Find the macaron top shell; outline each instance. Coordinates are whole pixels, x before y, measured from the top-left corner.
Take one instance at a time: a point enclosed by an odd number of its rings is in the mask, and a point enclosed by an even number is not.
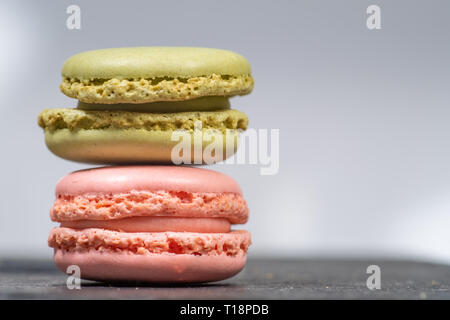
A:
[[[93,79],[106,79],[115,78],[119,79],[142,78],[188,78],[213,74],[233,76],[250,75],[251,71],[248,61],[240,55],[231,51],[218,49],[185,47],[134,47],[130,48],[117,48],[96,50],[84,52],[74,55],[65,62],[62,71],[62,77],[93,80]]]
[[[56,196],[63,195],[101,194],[122,193],[133,191],[175,191],[213,193],[231,193],[242,195],[242,191],[236,181],[224,174],[210,170],[191,167],[165,166],[119,166],[117,167],[106,167],[76,171],[62,178],[58,183],[56,187]]]

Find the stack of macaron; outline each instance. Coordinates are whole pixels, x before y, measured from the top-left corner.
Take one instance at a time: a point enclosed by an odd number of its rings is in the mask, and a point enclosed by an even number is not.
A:
[[[44,130],[47,147],[56,155],[65,159],[81,162],[108,165],[74,172],[62,178],[56,186],[56,199],[51,209],[51,219],[61,224],[50,232],[48,243],[54,250],[54,261],[63,272],[71,265],[78,265],[82,278],[103,281],[182,282],[198,282],[217,281],[233,276],[245,267],[247,250],[251,242],[249,232],[231,230],[231,225],[246,223],[249,211],[239,186],[232,178],[215,171],[181,165],[174,166],[174,149],[180,144],[175,133],[184,132],[189,139],[189,149],[181,149],[182,163],[194,163],[195,151],[215,150],[217,162],[236,152],[239,132],[247,128],[248,120],[244,113],[230,108],[229,97],[251,93],[253,86],[249,63],[242,56],[227,50],[179,47],[140,47],[96,50],[80,53],[68,59],[63,66],[60,89],[65,95],[79,100],[76,108],[46,109],[39,114],[38,123]],[[203,138],[202,133],[211,129],[216,135],[215,139]],[[200,142],[195,136],[200,130]]]

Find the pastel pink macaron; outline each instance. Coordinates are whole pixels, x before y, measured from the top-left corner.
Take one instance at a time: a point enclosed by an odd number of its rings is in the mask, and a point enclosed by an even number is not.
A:
[[[191,282],[205,282],[223,280],[236,274],[245,267],[247,250],[251,242],[249,231],[231,231],[231,225],[246,223],[249,211],[239,186],[233,179],[221,173],[209,170],[189,167],[165,166],[121,166],[98,168],[73,172],[60,180],[56,188],[56,199],[50,211],[51,219],[61,225],[51,230],[48,241],[50,247],[54,247],[54,262],[64,273],[69,265],[77,265],[80,269],[82,278],[103,281],[136,281],[158,283]]]

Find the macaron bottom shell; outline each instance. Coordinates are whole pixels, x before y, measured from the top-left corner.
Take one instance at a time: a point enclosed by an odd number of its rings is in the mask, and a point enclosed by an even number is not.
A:
[[[97,228],[77,229],[60,227],[52,230],[49,236],[49,245],[54,248],[54,260],[59,269],[65,272],[70,265],[77,265],[80,269],[80,277],[84,279],[103,281],[136,281],[156,283],[164,282],[169,283],[179,283],[188,282],[192,283],[218,281],[231,277],[243,269],[246,262],[246,253],[251,242],[250,235],[247,231],[233,231],[226,233],[161,232],[148,232],[137,233],[121,232]]]
[[[193,133],[186,132],[174,135],[174,130],[158,131],[151,131],[143,129],[130,129],[108,128],[106,129],[81,129],[74,131],[67,129],[61,129],[54,131],[45,130],[45,142],[50,151],[61,158],[78,162],[97,164],[169,163],[202,164],[211,164],[227,159],[235,153],[239,145],[239,131],[231,130],[226,132],[214,131],[211,138],[202,133],[197,136]],[[202,147],[195,149],[194,145]]]
[[[224,254],[212,256],[198,256],[186,254],[163,254],[131,255],[124,253],[104,253],[93,250],[85,252],[72,252],[61,249],[55,249],[54,254],[54,262],[61,271],[65,273],[69,265],[77,265],[81,270],[81,279],[111,282],[131,282],[164,283],[197,283],[217,281],[223,280],[231,277],[238,273],[244,268],[246,261],[246,255],[240,255],[231,257]]]

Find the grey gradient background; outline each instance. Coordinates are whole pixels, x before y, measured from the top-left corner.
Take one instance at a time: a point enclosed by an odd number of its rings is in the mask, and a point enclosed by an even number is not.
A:
[[[0,2],[0,67],[1,113],[0,256],[36,256],[50,258],[52,254],[46,243],[48,232],[55,224],[50,221],[48,211],[54,199],[54,187],[59,178],[72,171],[90,166],[58,159],[45,148],[42,130],[36,124],[37,115],[43,108],[75,106],[76,102],[59,92],[61,66],[68,57],[81,51],[106,47],[163,45],[174,46],[200,46],[230,49],[243,54],[251,63],[255,80],[255,90],[250,96],[233,98],[232,106],[249,114],[251,128],[280,128],[280,172],[274,176],[260,176],[258,165],[217,165],[212,167],[230,175],[240,183],[251,210],[251,219],[245,227],[252,232],[254,243],[250,250],[251,256],[330,256],[337,257],[376,256],[423,259],[450,263],[450,98],[449,88],[450,72],[450,1],[444,1],[200,1],[9,1]],[[82,30],[76,31],[65,29],[66,7],[77,3],[82,9]],[[370,31],[366,28],[366,8],[371,4],[380,5],[382,12],[382,30]]]

